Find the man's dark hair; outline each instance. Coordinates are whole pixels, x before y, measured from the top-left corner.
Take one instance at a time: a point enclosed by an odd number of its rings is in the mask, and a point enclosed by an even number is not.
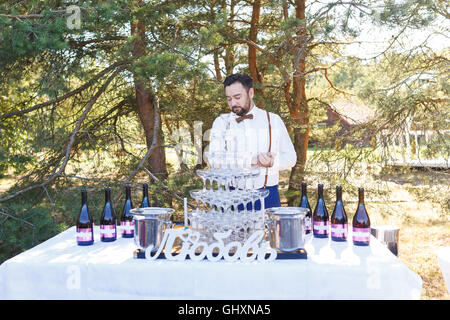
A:
[[[234,74],[233,74],[227,77],[226,78],[223,83],[224,85],[224,87],[230,86],[232,84],[236,82],[240,82],[246,90],[248,92],[250,88],[254,87],[253,86],[253,82],[251,77],[245,74],[241,74],[238,73]]]

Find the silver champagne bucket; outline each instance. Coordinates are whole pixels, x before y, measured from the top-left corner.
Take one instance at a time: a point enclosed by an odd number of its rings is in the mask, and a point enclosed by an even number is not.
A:
[[[136,208],[129,211],[133,215],[133,219],[135,222],[134,242],[139,248],[144,250],[152,244],[154,247],[151,252],[156,252],[161,244],[163,236],[167,228],[171,228],[173,224],[170,220],[170,217],[174,210],[170,208],[150,207],[145,208]]]
[[[398,256],[399,231],[400,229],[399,227],[390,225],[376,225],[371,227],[371,234],[383,243],[394,255]]]
[[[268,239],[272,248],[285,252],[290,252],[304,248],[306,235],[305,230],[305,217],[309,209],[298,207],[275,207],[266,209],[269,219],[267,222],[268,230]]]

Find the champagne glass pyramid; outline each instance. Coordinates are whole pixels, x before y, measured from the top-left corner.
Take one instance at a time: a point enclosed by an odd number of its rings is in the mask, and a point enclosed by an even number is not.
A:
[[[239,160],[239,154],[227,154],[223,152],[210,152],[208,162],[211,168],[195,171],[202,180],[204,186],[199,190],[191,190],[190,194],[197,204],[195,211],[188,213],[191,228],[199,232],[208,243],[216,242],[214,232],[225,232],[231,229],[231,236],[223,241],[225,245],[232,241],[238,241],[243,244],[255,230],[264,230],[264,219],[265,213],[264,198],[268,196],[269,190],[255,190],[254,180],[259,174],[259,170],[242,164]],[[257,200],[261,201],[261,208],[256,211],[254,205]],[[252,203],[252,210],[247,210],[247,203]],[[230,159],[235,159],[233,163]]]

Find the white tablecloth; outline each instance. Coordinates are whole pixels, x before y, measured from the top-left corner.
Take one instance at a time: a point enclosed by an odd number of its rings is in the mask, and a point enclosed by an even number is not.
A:
[[[4,262],[0,267],[0,299],[219,299],[269,299],[289,300],[294,299],[420,299],[422,279],[404,264],[373,236],[369,247],[354,247],[351,241],[339,243],[326,239],[318,239],[308,234],[306,247],[308,260],[276,260],[272,262],[242,262],[178,261],[134,259],[133,252],[136,248],[133,239],[118,238],[114,243],[103,243],[99,241],[99,229],[95,228],[95,242],[93,246],[81,247],[76,245],[75,226],[60,234]]]
[[[438,263],[441,269],[444,279],[445,280],[448,292],[450,295],[450,247],[445,247],[441,248],[437,251]]]

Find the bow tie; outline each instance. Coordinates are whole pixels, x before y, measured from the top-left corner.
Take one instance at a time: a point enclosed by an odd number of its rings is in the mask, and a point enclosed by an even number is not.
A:
[[[236,122],[240,123],[242,121],[246,119],[253,119],[253,114],[249,114],[247,115],[246,115],[236,118]]]

